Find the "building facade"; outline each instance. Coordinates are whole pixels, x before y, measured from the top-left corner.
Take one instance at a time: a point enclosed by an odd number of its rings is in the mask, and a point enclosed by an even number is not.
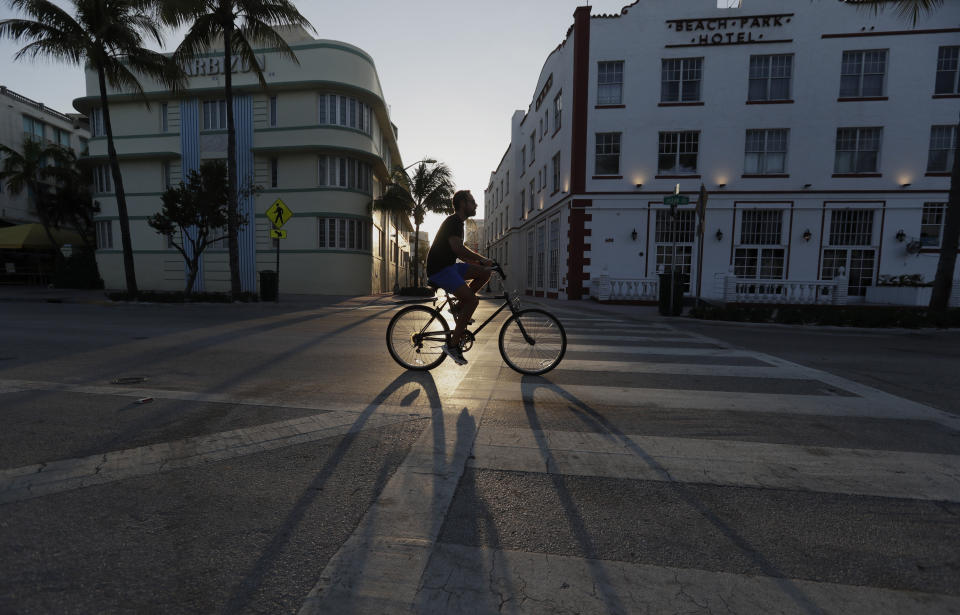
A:
[[[592,16],[589,7],[579,7],[565,39],[546,59],[527,110],[514,113],[508,150],[492,176],[484,198],[490,254],[500,254],[517,286],[531,295],[578,299],[656,300],[657,274],[675,265],[688,277],[688,293],[706,298],[786,302],[864,302],[883,276],[919,274],[932,281],[939,253],[960,102],[958,79],[960,6],[950,2],[912,28],[892,11],[877,14],[834,1],[746,0],[739,8],[719,9],[713,0],[690,1],[643,0],[624,7],[619,14]],[[669,202],[679,187],[680,203],[673,214]]]
[[[85,154],[90,135],[85,117],[76,114],[68,115],[49,108],[42,103],[32,100],[5,87],[0,85],[0,144],[22,153],[23,140],[30,138],[46,145],[57,145],[71,149],[79,155]],[[15,195],[0,181],[0,226],[39,222],[32,201],[33,196],[25,190]]]
[[[238,61],[232,66],[239,186],[257,186],[260,192],[241,198],[240,212],[248,221],[239,234],[241,284],[244,291],[257,291],[260,270],[275,270],[279,246],[280,292],[354,295],[388,291],[408,275],[410,222],[372,209],[372,201],[381,195],[392,165],[400,163],[396,127],[391,122],[373,59],[361,49],[340,41],[316,40],[299,27],[282,31],[300,63],[295,63],[271,48],[255,51],[269,87],[261,88],[251,67]],[[227,124],[223,85],[224,67],[222,52],[212,52],[187,63],[188,88],[176,96],[148,79],[144,84],[150,106],[126,92],[110,92],[110,115],[126,193],[138,283],[143,289],[182,290],[186,281],[184,261],[167,237],[158,235],[146,221],[160,210],[163,190],[178,183],[207,159],[227,159]],[[87,96],[75,101],[75,107],[91,116],[90,163],[95,165],[96,197],[102,210],[98,218],[98,265],[108,288],[123,288],[124,280],[119,226],[95,73],[87,72]],[[195,290],[224,291],[231,285],[226,240],[206,249]],[[286,239],[271,239],[272,222],[265,214],[279,199],[293,214],[285,225]]]

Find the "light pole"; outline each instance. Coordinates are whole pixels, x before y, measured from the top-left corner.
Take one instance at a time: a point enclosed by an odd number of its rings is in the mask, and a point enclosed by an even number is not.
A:
[[[400,289],[399,282],[400,255],[399,234],[399,214],[396,220],[396,230],[395,234],[396,242],[395,282],[394,293],[398,293]],[[425,158],[411,164],[403,168],[401,172],[406,176],[406,171],[410,168],[419,164],[434,164],[437,162],[435,159]],[[415,263],[417,255],[413,255],[415,256],[411,259],[411,263]]]

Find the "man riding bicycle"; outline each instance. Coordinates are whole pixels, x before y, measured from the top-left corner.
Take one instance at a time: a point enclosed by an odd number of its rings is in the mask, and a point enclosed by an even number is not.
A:
[[[465,330],[479,302],[475,294],[490,278],[492,261],[463,245],[465,220],[477,213],[477,203],[469,190],[456,191],[453,197],[454,214],[447,217],[441,225],[428,253],[427,262],[427,275],[430,282],[454,295],[458,301],[458,308],[454,313],[456,326],[448,342],[442,348],[444,353],[451,357],[458,365],[466,365],[466,361],[459,346]],[[464,262],[456,263],[458,258]]]

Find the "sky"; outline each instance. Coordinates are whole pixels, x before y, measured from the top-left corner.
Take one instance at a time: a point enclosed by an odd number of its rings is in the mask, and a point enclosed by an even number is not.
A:
[[[484,188],[510,142],[510,117],[516,109],[527,110],[546,56],[563,40],[577,6],[585,3],[581,0],[487,0],[481,3],[461,0],[321,0],[294,0],[295,4],[314,26],[316,38],[339,40],[358,46],[373,57],[393,122],[398,126],[400,151],[405,165],[430,157],[450,166],[457,189],[470,189],[480,204]],[[21,47],[4,38],[0,43],[0,84],[63,113],[74,112],[71,101],[86,94],[81,68],[41,60],[13,62],[13,54]],[[633,0],[594,0],[592,14],[617,13]],[[433,235],[443,217],[430,216],[423,228]],[[0,19],[16,17],[5,0],[0,0]],[[166,47],[171,51],[181,39],[177,33],[170,33]],[[54,0],[59,6],[70,7],[70,1]]]

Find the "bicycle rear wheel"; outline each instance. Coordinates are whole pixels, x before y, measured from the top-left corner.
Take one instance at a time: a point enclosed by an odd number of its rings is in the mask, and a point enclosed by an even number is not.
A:
[[[389,353],[396,362],[407,369],[425,371],[438,366],[446,357],[441,347],[449,336],[449,327],[441,314],[431,308],[421,305],[414,305],[402,309],[391,319],[386,332],[386,340]]]
[[[532,375],[544,374],[557,366],[564,356],[567,342],[565,331],[557,318],[547,312],[537,309],[525,309],[508,318],[501,329],[499,339],[499,350],[504,361],[513,369],[523,374]]]

